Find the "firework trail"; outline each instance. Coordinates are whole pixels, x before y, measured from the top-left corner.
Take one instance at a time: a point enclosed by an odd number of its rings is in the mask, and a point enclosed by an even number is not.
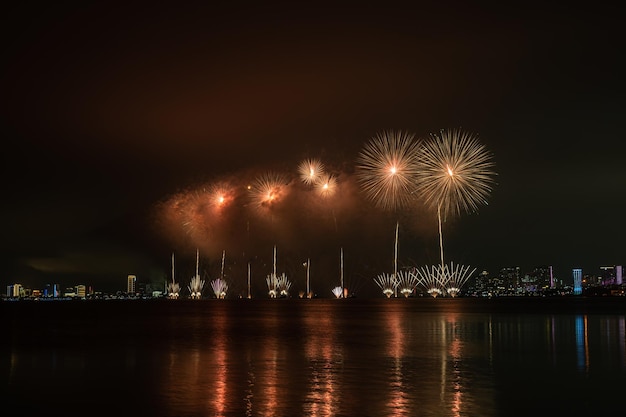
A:
[[[175,274],[174,253],[172,253],[171,266],[172,264],[172,282],[168,284],[167,289],[168,297],[173,299],[177,299],[179,297],[180,291],[180,284],[175,282]]]

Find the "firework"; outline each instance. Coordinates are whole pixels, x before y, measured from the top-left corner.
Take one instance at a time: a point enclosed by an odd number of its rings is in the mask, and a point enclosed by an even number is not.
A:
[[[472,275],[475,271],[475,268],[470,270],[470,266],[458,265],[451,262],[449,268],[446,264],[445,269],[445,275],[446,279],[444,285],[446,292],[452,297],[456,297],[459,293],[462,287]]]
[[[414,140],[414,135],[403,132],[395,132],[391,131],[378,134],[367,143],[359,154],[357,161],[357,178],[367,197],[380,208],[393,210],[407,206],[410,201],[416,179],[418,167],[419,143]]]
[[[269,172],[258,177],[254,183],[250,186],[250,190],[252,193],[252,197],[254,202],[258,208],[271,208],[285,196],[288,190],[289,181],[287,177],[279,173]]]
[[[398,284],[396,278],[394,274],[379,274],[374,280],[379,287],[387,298],[391,298],[394,294],[396,290]]]
[[[283,272],[282,276],[277,276],[274,272],[266,277],[266,281],[268,288],[268,293],[271,298],[276,298],[280,297],[283,298],[288,297],[290,288],[292,284]]]
[[[202,291],[206,282],[200,278],[199,271],[199,251],[197,248],[196,253],[196,273],[194,277],[192,277],[191,281],[188,287],[192,299],[200,299],[202,295]]]
[[[315,159],[307,159],[300,163],[298,167],[298,171],[301,179],[305,184],[309,185],[313,185],[317,183],[324,174],[325,168],[323,164],[319,160]]]
[[[492,189],[495,173],[492,169],[494,165],[491,155],[479,141],[476,135],[455,129],[441,131],[439,135],[432,135],[430,140],[426,141],[421,148],[417,174],[417,192],[426,204],[438,209],[444,217],[459,215],[462,211],[475,212],[480,204],[487,204],[487,198]]]
[[[418,285],[422,287],[427,293],[433,297],[436,297],[442,294],[445,286],[444,268],[439,265],[435,265],[430,268],[424,267],[414,270],[418,279]]]
[[[319,195],[324,198],[330,197],[335,194],[337,187],[337,183],[336,178],[329,174],[325,174],[320,176],[319,180],[315,183],[315,188]]]
[[[228,184],[224,182],[220,182],[210,186],[206,193],[206,197],[208,202],[215,212],[219,212],[225,207],[229,205],[233,201],[235,197],[235,193],[233,187]]]
[[[175,266],[174,259],[175,261],[174,253],[172,253],[171,263],[172,267],[172,282],[168,283],[167,288],[167,290],[168,298],[175,299],[179,298],[180,290],[180,284],[175,282]]]
[[[337,286],[332,289],[333,296],[334,294],[337,299],[341,298],[343,294],[343,290],[341,286]]]
[[[202,295],[202,293],[205,283],[205,281],[201,279],[199,275],[195,275],[197,276],[192,277],[191,281],[188,287],[192,299],[200,299]]]
[[[218,278],[218,279],[211,281],[211,286],[213,290],[214,294],[218,299],[222,299],[226,298],[226,295],[228,290],[228,286],[226,282],[222,279]]]
[[[439,232],[440,260],[440,273],[445,274],[443,238],[442,227],[442,217],[459,215],[462,211],[470,212],[477,211],[479,204],[487,204],[486,199],[494,182],[495,173],[492,169],[494,165],[491,155],[478,140],[476,135],[457,129],[441,130],[440,135],[432,135],[430,140],[422,146],[417,181],[417,192],[424,200],[425,204],[437,209]]]
[[[396,280],[398,284],[395,288],[399,288],[401,294],[406,298],[410,296],[414,291],[418,284],[418,280],[417,276],[413,273],[409,271],[401,271],[397,273],[397,278]]]

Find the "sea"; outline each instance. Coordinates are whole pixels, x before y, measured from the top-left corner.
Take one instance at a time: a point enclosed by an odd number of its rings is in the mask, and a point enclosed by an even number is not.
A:
[[[0,347],[0,415],[5,416],[332,416],[611,416],[626,415],[626,297],[420,298],[364,299],[100,300],[0,302],[1,326]]]

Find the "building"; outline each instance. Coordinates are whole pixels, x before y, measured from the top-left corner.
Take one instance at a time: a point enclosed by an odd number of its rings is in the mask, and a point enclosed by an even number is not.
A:
[[[520,281],[521,274],[520,267],[505,267],[500,270],[500,279],[507,293],[516,293],[521,290]]]
[[[25,291],[22,285],[17,283],[16,284],[10,285],[7,286],[7,297],[12,298],[17,298],[22,297],[25,295]]]
[[[572,272],[573,276],[574,290],[573,289],[574,295],[578,295],[582,294],[582,269],[578,268],[574,268]]]
[[[136,291],[136,285],[137,279],[135,275],[128,275],[127,280],[127,293],[130,294],[134,294]]]
[[[77,297],[82,298],[86,298],[86,286],[82,284],[80,284],[75,287],[75,292]]]

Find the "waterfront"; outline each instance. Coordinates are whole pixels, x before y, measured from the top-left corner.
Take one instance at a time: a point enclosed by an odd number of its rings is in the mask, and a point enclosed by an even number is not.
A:
[[[624,409],[621,391],[626,382],[626,300],[622,297],[598,298],[560,298],[474,299],[297,299],[78,301],[53,303],[31,302],[1,302],[3,325],[0,372],[4,386],[0,399],[10,415],[33,415],[269,416],[311,415],[326,416],[523,416],[544,411],[554,415],[611,415]]]

